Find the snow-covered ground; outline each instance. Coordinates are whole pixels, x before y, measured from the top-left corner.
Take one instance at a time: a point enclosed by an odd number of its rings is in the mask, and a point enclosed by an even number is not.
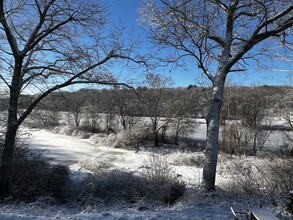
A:
[[[78,220],[129,220],[172,220],[181,220],[179,219],[188,220],[196,219],[199,220],[215,220],[232,219],[232,217],[229,213],[229,208],[218,206],[216,205],[207,207],[197,208],[192,207],[192,208],[175,209],[171,208],[149,210],[145,211],[140,211],[133,209],[126,209],[115,207],[110,210],[93,210],[81,212],[77,212],[76,210],[71,210],[67,208],[60,208],[52,207],[48,210],[41,208],[37,205],[32,205],[29,207],[24,207],[22,206],[18,207],[14,206],[2,207],[0,209],[0,220],[29,220],[33,219],[35,220],[39,219],[41,220],[54,219],[59,220],[63,219]]]
[[[44,200],[29,204],[10,205],[6,203],[0,204],[0,219],[6,220],[25,219],[100,219],[160,219],[232,219],[232,215],[230,208],[234,203],[225,199],[207,200],[207,203],[199,200],[205,200],[204,196],[194,199],[194,204],[190,204],[190,199],[187,204],[181,203],[177,204],[171,207],[164,207],[140,209],[137,207],[128,207],[117,205],[113,207],[102,207],[98,209],[90,209],[81,211],[71,207],[63,206],[50,205]],[[30,146],[33,149],[38,149],[44,152],[42,155],[51,163],[61,163],[69,166],[73,174],[83,175],[85,171],[81,167],[82,161],[89,160],[100,160],[108,163],[118,169],[122,169],[131,172],[141,169],[152,152],[141,150],[136,152],[120,149],[106,147],[101,143],[97,145],[92,144],[89,139],[83,139],[57,134],[44,130],[31,129],[26,131],[32,134]],[[174,152],[163,155],[169,160],[174,172],[188,184],[192,184],[200,182],[202,172],[202,168],[187,165],[173,166],[171,162],[175,163],[178,158],[185,156],[184,153]],[[205,125],[200,124],[197,130],[198,134],[197,138],[201,138],[205,133]],[[218,185],[227,182],[227,177],[218,174],[217,181]],[[156,153],[161,154],[158,150]]]
[[[229,219],[231,215],[228,204],[206,206],[202,207],[163,207],[155,209],[148,209],[141,211],[136,208],[125,208],[118,206],[96,210],[87,210],[80,212],[77,210],[66,207],[59,206],[48,206],[44,200],[27,205],[16,205],[0,204],[0,219],[8,219],[12,220],[19,219]],[[139,169],[143,166],[144,162],[150,154],[150,152],[142,151],[138,152],[93,145],[89,140],[76,138],[68,136],[60,135],[48,131],[35,129],[26,131],[32,134],[30,146],[33,149],[42,150],[42,154],[48,162],[68,164],[71,169],[72,173],[83,172],[80,168],[81,161],[96,159],[111,163],[115,168],[133,171]],[[185,181],[200,178],[195,175],[200,175],[201,171],[187,166],[173,166],[178,169],[174,171],[185,177]]]

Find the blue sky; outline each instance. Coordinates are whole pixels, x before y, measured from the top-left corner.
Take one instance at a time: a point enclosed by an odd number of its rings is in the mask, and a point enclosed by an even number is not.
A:
[[[228,80],[237,85],[288,85],[288,74],[293,75],[293,61],[289,62],[283,62],[278,60],[275,62],[270,61],[264,62],[268,69],[261,69],[254,65],[250,65],[247,67],[247,71],[239,73],[229,73]],[[135,35],[141,36],[142,40],[146,41],[146,34],[144,31],[143,27],[139,25],[138,21],[139,15],[137,10],[141,5],[140,0],[101,0],[108,6],[109,12],[110,21],[116,24],[123,24],[126,28],[126,32],[132,33]],[[205,81],[205,77],[199,77],[201,71],[197,69],[196,64],[191,61],[188,65],[186,70],[178,68],[174,69],[171,66],[164,69],[160,70],[160,74],[167,76],[171,76],[173,80],[175,86],[185,87],[191,84],[197,84],[198,82]],[[145,46],[150,46],[146,44]]]

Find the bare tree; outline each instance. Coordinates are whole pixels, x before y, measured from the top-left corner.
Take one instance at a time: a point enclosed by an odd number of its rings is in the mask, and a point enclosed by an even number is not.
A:
[[[134,103],[134,99],[137,98],[130,90],[126,90],[125,88],[118,87],[114,87],[109,93],[108,102],[111,109],[113,109],[114,113],[116,116],[122,127],[123,131],[126,131],[127,129],[131,129],[132,125],[133,117],[132,112],[135,107],[133,103]]]
[[[146,79],[145,82],[149,89],[145,90],[143,94],[140,94],[141,98],[140,100],[142,101],[146,108],[147,114],[151,119],[152,127],[152,131],[154,143],[154,146],[159,146],[159,132],[171,121],[173,117],[167,117],[163,123],[160,123],[161,118],[168,107],[168,105],[166,95],[166,91],[167,87],[171,85],[171,80],[169,77],[165,77],[158,74],[151,74],[151,73],[146,75]]]
[[[220,0],[162,0],[158,3],[150,0],[144,0],[145,7],[140,10],[142,15],[141,19],[142,23],[148,26],[151,39],[162,49],[166,48],[175,50],[164,60],[168,62],[177,62],[182,61],[184,57],[189,57],[193,58],[199,68],[208,78],[212,83],[213,91],[209,110],[206,118],[207,128],[205,162],[203,172],[203,186],[206,190],[210,191],[215,189],[215,185],[217,161],[219,141],[219,130],[220,114],[223,97],[224,87],[228,72],[243,71],[249,59],[259,62],[263,55],[271,56],[267,51],[286,50],[290,52],[289,40],[292,40],[291,34],[293,22],[293,3],[289,0],[284,0],[280,1],[274,0],[269,1],[265,0],[249,0],[245,1],[233,0],[226,1]],[[278,40],[284,46],[282,49],[277,47],[273,40]],[[268,44],[268,38],[273,41]]]
[[[69,115],[69,119],[68,123],[70,124],[71,118],[72,115],[73,117],[74,123],[76,127],[80,127],[80,123],[83,118],[85,114],[84,111],[85,105],[87,101],[88,98],[87,94],[83,94],[82,92],[76,92],[78,93],[73,92],[72,93],[68,93],[65,95],[63,95],[63,98],[65,102],[67,109],[67,111]]]
[[[0,0],[0,39],[1,67],[0,80],[5,84],[9,91],[9,97],[7,125],[3,147],[2,158],[0,170],[0,195],[6,194],[9,184],[9,173],[11,168],[16,134],[19,127],[40,101],[53,92],[70,85],[94,83],[108,85],[118,84],[107,69],[107,65],[120,60],[134,61],[138,59],[133,52],[134,45],[133,41],[122,40],[119,32],[111,32],[109,28],[103,29],[107,21],[107,15],[104,7],[94,0],[85,1],[75,0],[20,0],[8,1]],[[20,110],[18,105],[20,94],[25,93],[35,93],[35,98],[26,109]]]

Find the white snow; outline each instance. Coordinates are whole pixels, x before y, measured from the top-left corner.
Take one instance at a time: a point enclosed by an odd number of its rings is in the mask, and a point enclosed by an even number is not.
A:
[[[55,134],[48,131],[42,130],[34,130],[33,133],[33,137],[30,146],[35,149],[44,150],[44,157],[48,160],[50,160],[54,163],[65,163],[69,165],[76,165],[81,161],[86,159],[91,160],[96,159],[111,163],[118,168],[132,169],[136,169],[142,165],[143,158],[145,155],[141,152],[135,153],[134,151],[130,151],[94,145],[87,139],[80,139],[68,136]]]
[[[7,203],[0,203],[0,219],[6,220],[27,219],[79,219],[83,220],[94,219],[136,219],[152,219],[156,220],[165,219],[231,219],[232,215],[230,208],[231,204],[228,202],[205,204],[199,206],[195,203],[186,205],[179,204],[172,207],[159,207],[156,209],[147,209],[139,212],[138,207],[126,208],[123,205],[114,207],[105,207],[100,209],[86,210],[80,211],[72,208],[60,206],[49,206],[43,201],[28,205],[7,205]],[[55,134],[49,131],[43,130],[27,130],[32,134],[32,138],[30,146],[33,149],[38,149],[43,151],[43,156],[52,163],[63,163],[69,165],[72,173],[76,174],[76,178],[81,178],[85,175],[84,171],[80,169],[81,162],[85,160],[99,160],[107,162],[116,168],[131,171],[135,171],[143,167],[145,161],[151,153],[146,151],[130,151],[102,146],[102,144],[96,145],[92,144],[88,139],[80,139],[68,136]],[[175,173],[186,182],[194,185],[199,184],[202,172],[202,168],[197,168],[193,166],[183,165],[171,165]],[[201,139],[205,136],[206,126],[201,122],[197,128],[197,134],[196,138]],[[164,156],[171,162],[174,161],[175,155],[171,153]],[[218,184],[228,180],[224,177],[218,174],[217,181]]]

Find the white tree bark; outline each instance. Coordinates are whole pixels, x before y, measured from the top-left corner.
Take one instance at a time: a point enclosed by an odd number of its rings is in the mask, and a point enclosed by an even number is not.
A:
[[[225,77],[222,77],[226,74],[222,72],[223,73],[219,73],[219,77],[214,80],[213,88],[213,92],[210,106],[208,114],[206,118],[207,127],[206,144],[205,155],[205,159],[203,173],[203,186],[205,190],[210,191],[215,189],[216,171],[218,156],[218,150],[219,146],[218,143],[219,135],[220,115],[224,89]]]

